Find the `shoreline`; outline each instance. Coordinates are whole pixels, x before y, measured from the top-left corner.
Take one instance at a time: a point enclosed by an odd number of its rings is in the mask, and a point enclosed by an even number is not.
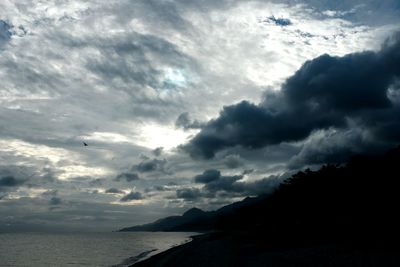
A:
[[[150,255],[154,252],[158,250],[159,249],[150,249],[152,250],[145,251],[135,256],[130,257],[124,260],[120,263],[115,265],[110,266],[112,267],[118,267],[125,266],[129,266],[147,258],[151,257]]]
[[[193,240],[182,245],[176,246],[135,263],[128,267],[222,267],[226,266],[247,267],[276,266],[286,267],[333,266],[342,266],[346,267],[355,266],[371,266],[376,267],[385,266],[389,267],[399,266],[400,260],[400,256],[394,248],[389,245],[389,247],[378,245],[373,242],[362,243],[349,241],[327,241],[298,244],[275,244],[266,240],[270,239],[264,237],[248,238],[242,234],[217,232],[218,233],[205,234],[193,237]]]
[[[168,251],[175,248],[186,245],[186,244],[190,243],[199,236],[204,235],[204,233],[199,233],[197,234],[188,236],[187,240],[184,241],[178,244],[176,244],[168,248],[164,249],[153,249],[146,251],[134,256],[130,257],[126,259],[122,262],[116,265],[111,266],[113,267],[126,266],[132,267],[130,266],[135,266],[139,263],[147,260],[158,255]]]
[[[152,262],[154,261],[158,261],[165,257],[168,257],[168,255],[177,253],[181,252],[182,248],[190,247],[190,243],[191,244],[195,242],[198,242],[203,239],[208,237],[209,233],[198,233],[200,234],[189,236],[190,240],[187,242],[180,244],[178,244],[167,249],[162,251],[159,251],[150,256],[150,254],[145,257],[140,259],[129,266],[130,267],[147,266],[151,266]]]

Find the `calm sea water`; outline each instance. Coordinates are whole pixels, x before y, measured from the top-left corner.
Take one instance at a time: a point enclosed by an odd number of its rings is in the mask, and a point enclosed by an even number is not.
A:
[[[112,232],[110,233],[5,233],[0,233],[0,266],[24,266],[37,267],[52,266],[68,267],[75,266],[128,266],[138,260],[152,255],[177,245],[190,241],[190,237],[196,233],[164,233],[130,232]]]

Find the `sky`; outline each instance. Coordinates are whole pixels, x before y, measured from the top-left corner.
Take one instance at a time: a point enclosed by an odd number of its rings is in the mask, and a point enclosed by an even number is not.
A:
[[[326,163],[343,163],[355,154],[383,151],[400,143],[400,53],[400,2],[396,0],[336,0],[332,1],[296,0],[246,1],[242,0],[200,1],[168,0],[97,0],[77,1],[4,0],[0,5],[0,231],[74,230],[95,231],[110,231],[180,213],[194,206],[207,210],[212,210],[246,197],[271,192],[283,179],[304,168],[315,168]]]

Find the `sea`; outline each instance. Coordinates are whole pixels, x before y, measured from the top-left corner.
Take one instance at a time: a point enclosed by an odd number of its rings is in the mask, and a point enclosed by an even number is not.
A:
[[[190,241],[192,236],[198,233],[178,232],[102,232],[100,233],[0,233],[0,267],[13,266],[45,267],[47,266],[62,267],[66,266],[70,267],[87,266],[85,267],[104,266],[123,267],[127,266],[173,247]]]

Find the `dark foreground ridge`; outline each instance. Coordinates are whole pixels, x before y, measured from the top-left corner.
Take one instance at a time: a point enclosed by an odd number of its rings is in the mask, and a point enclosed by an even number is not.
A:
[[[399,228],[400,222],[398,214],[400,199],[398,180],[400,176],[400,147],[380,156],[357,156],[344,166],[327,165],[316,171],[307,170],[296,174],[282,183],[272,195],[246,199],[212,212],[206,212],[196,209],[189,210],[182,216],[169,217],[146,226],[153,231],[170,230],[194,231],[208,229],[216,232],[198,237],[189,243],[164,252],[134,266],[400,266]],[[165,227],[165,222],[170,222],[173,227]]]
[[[281,245],[271,244],[267,236],[254,237],[248,234],[232,233],[214,233],[212,234],[206,234],[195,238],[192,242],[170,249],[141,262],[139,262],[130,267],[254,267],[263,266],[267,267],[286,266],[294,267],[337,266],[358,266],[360,267],[371,266],[399,267],[399,258],[398,249],[375,246],[371,246],[370,243],[362,245],[343,242],[330,242],[296,245]]]

